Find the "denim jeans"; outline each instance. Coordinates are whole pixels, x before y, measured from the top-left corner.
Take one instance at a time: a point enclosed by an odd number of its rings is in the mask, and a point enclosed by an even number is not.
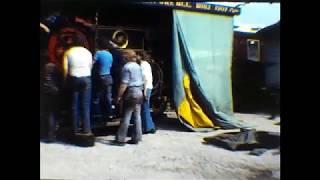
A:
[[[123,109],[121,122],[116,136],[116,140],[119,142],[125,142],[125,139],[127,135],[128,129],[132,115],[133,115],[134,124],[134,128],[131,136],[133,141],[141,141],[142,139],[142,135],[141,114],[141,103],[140,103],[143,97],[142,91],[140,90],[132,90],[134,91],[129,90],[125,96],[125,98],[123,104]]]
[[[153,130],[151,129],[155,129],[155,126],[153,121],[152,118],[150,111],[150,103],[151,89],[147,89],[147,96],[146,96],[144,101],[142,105],[141,117],[142,119],[142,128],[144,132],[147,132]]]
[[[110,116],[113,114],[112,109],[112,84],[113,84],[111,75],[105,75],[98,77],[96,84],[97,83],[96,95],[94,104],[100,106],[101,111],[103,116],[106,117]]]
[[[70,80],[71,89],[72,93],[72,103],[71,107],[72,115],[73,129],[75,134],[79,131],[80,123],[80,119],[82,120],[84,133],[91,133],[90,114],[91,89],[91,78],[89,77],[71,77]]]

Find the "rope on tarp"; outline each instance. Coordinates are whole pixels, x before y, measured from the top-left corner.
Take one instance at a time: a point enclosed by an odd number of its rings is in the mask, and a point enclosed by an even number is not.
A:
[[[40,22],[40,28],[42,28],[45,32],[50,33],[50,29],[44,24]]]

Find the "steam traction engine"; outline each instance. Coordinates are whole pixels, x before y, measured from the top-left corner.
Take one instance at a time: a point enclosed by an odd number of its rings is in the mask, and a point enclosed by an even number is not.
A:
[[[147,31],[146,29],[142,29],[114,26],[99,26],[92,23],[86,20],[76,17],[73,22],[65,26],[61,26],[50,33],[50,36],[48,42],[48,58],[50,62],[56,63],[61,70],[62,66],[63,55],[65,51],[64,45],[72,42],[72,37],[75,36],[83,42],[83,45],[88,49],[94,54],[97,41],[100,37],[111,40],[110,41],[115,43],[115,39],[118,34],[122,34],[124,38],[121,44],[118,44],[121,49],[128,48],[132,49],[138,52],[139,51],[145,50],[145,38]],[[154,83],[154,87],[151,99],[152,105],[151,109],[154,117],[158,116],[164,112],[166,105],[166,99],[162,96],[163,84],[163,74],[161,64],[154,60],[151,60],[150,64],[152,65]],[[95,113],[91,115],[94,117],[99,117],[99,113]]]

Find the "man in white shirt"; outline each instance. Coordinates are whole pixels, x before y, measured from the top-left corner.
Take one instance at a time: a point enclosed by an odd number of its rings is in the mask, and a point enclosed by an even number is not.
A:
[[[140,65],[142,70],[142,72],[144,79],[144,95],[145,99],[142,105],[141,117],[142,121],[142,128],[144,133],[155,133],[156,130],[155,127],[150,111],[150,98],[153,87],[153,79],[151,66],[147,60],[150,60],[150,55],[148,54],[144,51],[140,57],[141,57],[140,61]]]
[[[74,38],[74,42],[71,44],[69,49],[65,52],[63,60],[63,67],[64,75],[66,82],[71,89],[72,93],[72,106],[71,104],[72,114],[73,128],[74,134],[79,133],[80,129],[79,130],[80,119],[84,120],[83,121],[83,131],[85,134],[92,135],[90,123],[90,112],[91,90],[91,72],[93,61],[91,52],[82,46],[77,38]]]

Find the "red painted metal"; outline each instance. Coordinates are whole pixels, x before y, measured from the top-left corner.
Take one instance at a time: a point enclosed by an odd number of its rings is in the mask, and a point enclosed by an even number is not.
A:
[[[89,41],[85,34],[80,31],[77,29],[70,27],[65,27],[56,33],[52,34],[49,39],[48,45],[49,61],[58,65],[61,65],[64,52],[65,52],[65,48],[63,46],[63,39],[68,39],[72,35],[76,35],[83,43],[84,41],[84,46],[89,49],[91,49],[89,45]]]

